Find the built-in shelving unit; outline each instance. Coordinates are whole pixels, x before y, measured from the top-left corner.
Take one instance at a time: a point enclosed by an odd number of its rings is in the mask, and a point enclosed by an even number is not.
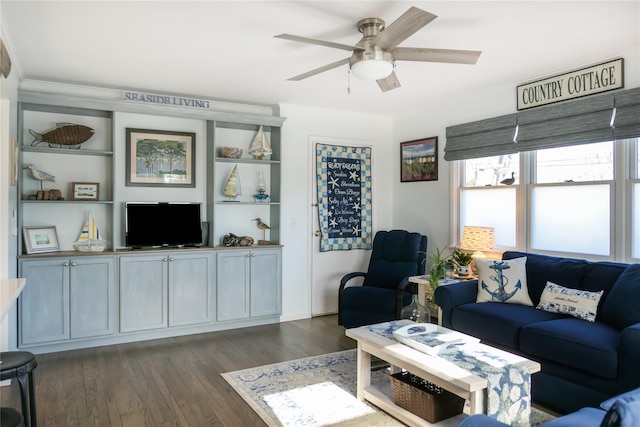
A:
[[[72,249],[88,210],[100,219],[100,231],[109,242],[113,242],[113,222],[114,216],[113,189],[114,147],[112,135],[112,111],[32,103],[19,103],[19,134],[18,225],[20,230],[24,226],[56,226],[60,249],[65,250]],[[70,123],[88,126],[95,131],[94,135],[82,144],[64,147],[51,147],[45,140],[32,147],[34,139],[29,130],[42,134],[56,130],[59,123]],[[99,182],[99,199],[95,201],[72,201],[70,195],[72,182]],[[42,186],[43,190],[58,189],[65,200],[29,200],[30,196],[36,195]],[[55,181],[40,181],[32,178],[29,171],[25,168],[32,164],[37,170],[45,172],[55,177]],[[22,233],[18,234],[19,245],[18,254],[23,252]]]
[[[260,240],[267,240],[274,244],[280,244],[280,199],[281,153],[280,128],[273,126],[262,126],[269,140],[273,153],[264,159],[257,159],[247,152],[253,140],[258,133],[260,126],[216,121],[209,124],[208,135],[211,140],[213,149],[209,155],[208,162],[214,164],[210,178],[210,186],[213,190],[210,205],[210,210],[215,218],[212,236],[212,244],[218,245],[224,235],[231,233],[238,235],[258,235]],[[223,188],[231,172],[236,164],[240,178],[242,194],[231,202],[223,194]],[[260,171],[264,176],[267,186],[268,201],[255,201],[253,195],[257,193],[257,176]],[[220,157],[221,147],[235,147],[243,150],[242,158],[234,159]],[[260,218],[265,223],[272,228],[264,232],[257,230],[256,218]]]
[[[21,232],[18,239],[18,270],[21,277],[26,277],[30,288],[20,299],[18,346],[34,352],[56,351],[279,322],[281,310],[280,180],[281,172],[281,127],[284,119],[265,112],[263,106],[235,106],[222,102],[218,104],[232,111],[203,110],[131,103],[115,99],[117,91],[97,99],[53,93],[21,91],[18,112],[19,146],[18,153],[17,224],[19,230],[31,226],[56,226],[60,252],[25,254]],[[126,127],[193,132],[196,136],[196,188],[133,187],[125,183]],[[124,247],[125,205],[126,201],[195,201],[203,204],[203,220],[208,226],[208,236],[203,248],[155,248],[147,250],[129,250]],[[95,130],[94,136],[79,146],[66,147],[50,146],[46,141],[33,146],[30,131],[45,133],[55,129],[58,123],[82,124]],[[72,249],[89,209],[93,212],[103,238],[108,242],[105,252],[77,252]],[[40,181],[31,178],[26,167],[31,164],[38,170],[55,176],[55,182],[43,182],[43,190],[59,189],[64,200],[30,200],[29,196],[40,191]],[[256,159],[247,152],[261,125],[269,139],[273,153],[265,159]],[[98,200],[70,201],[71,183],[100,183]],[[234,202],[225,202],[223,187],[230,171],[237,163],[243,191]],[[221,238],[228,233],[268,240],[270,244],[247,247],[223,247]],[[258,171],[265,177],[269,199],[261,202],[254,199]],[[221,146],[241,147],[245,153],[238,160],[218,156]],[[272,228],[264,232],[258,228],[256,217]]]

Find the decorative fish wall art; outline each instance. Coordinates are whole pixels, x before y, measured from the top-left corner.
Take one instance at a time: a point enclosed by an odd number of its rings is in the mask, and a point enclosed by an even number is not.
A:
[[[61,148],[66,147],[71,148],[75,146],[76,150],[80,148],[80,144],[84,143],[94,135],[95,131],[91,128],[87,126],[76,124],[64,122],[56,124],[56,129],[43,133],[39,133],[31,129],[29,129],[30,134],[35,138],[30,145],[35,146],[42,142],[47,142],[50,148]]]

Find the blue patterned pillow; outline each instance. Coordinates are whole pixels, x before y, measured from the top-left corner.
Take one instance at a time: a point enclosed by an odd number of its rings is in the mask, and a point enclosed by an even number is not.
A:
[[[595,322],[598,305],[604,291],[592,292],[563,287],[548,281],[540,298],[540,301],[536,308],[549,312],[567,314],[580,319],[586,320],[590,322]]]
[[[526,257],[522,257],[508,260],[498,260],[476,259],[475,262],[478,272],[478,285],[477,302],[498,302],[534,306],[528,293],[526,270]]]

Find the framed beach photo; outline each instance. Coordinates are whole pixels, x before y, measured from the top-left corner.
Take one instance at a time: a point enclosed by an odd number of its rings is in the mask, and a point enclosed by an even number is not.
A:
[[[57,234],[55,226],[33,226],[29,227],[23,227],[23,231],[26,254],[50,252],[56,252],[60,250]]]
[[[195,133],[126,128],[126,186],[179,187],[195,187]]]
[[[70,195],[69,199],[73,201],[99,201],[99,196],[100,184],[93,182],[71,182],[71,188]]]
[[[401,177],[401,182],[432,181],[438,179],[438,165],[437,136],[428,138],[404,142],[400,143]]]

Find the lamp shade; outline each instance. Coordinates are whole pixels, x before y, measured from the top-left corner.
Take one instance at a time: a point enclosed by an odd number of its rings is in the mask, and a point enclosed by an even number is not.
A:
[[[471,226],[465,226],[463,230],[463,234],[460,248],[464,250],[475,252],[494,251],[496,250],[495,230],[493,227]]]

